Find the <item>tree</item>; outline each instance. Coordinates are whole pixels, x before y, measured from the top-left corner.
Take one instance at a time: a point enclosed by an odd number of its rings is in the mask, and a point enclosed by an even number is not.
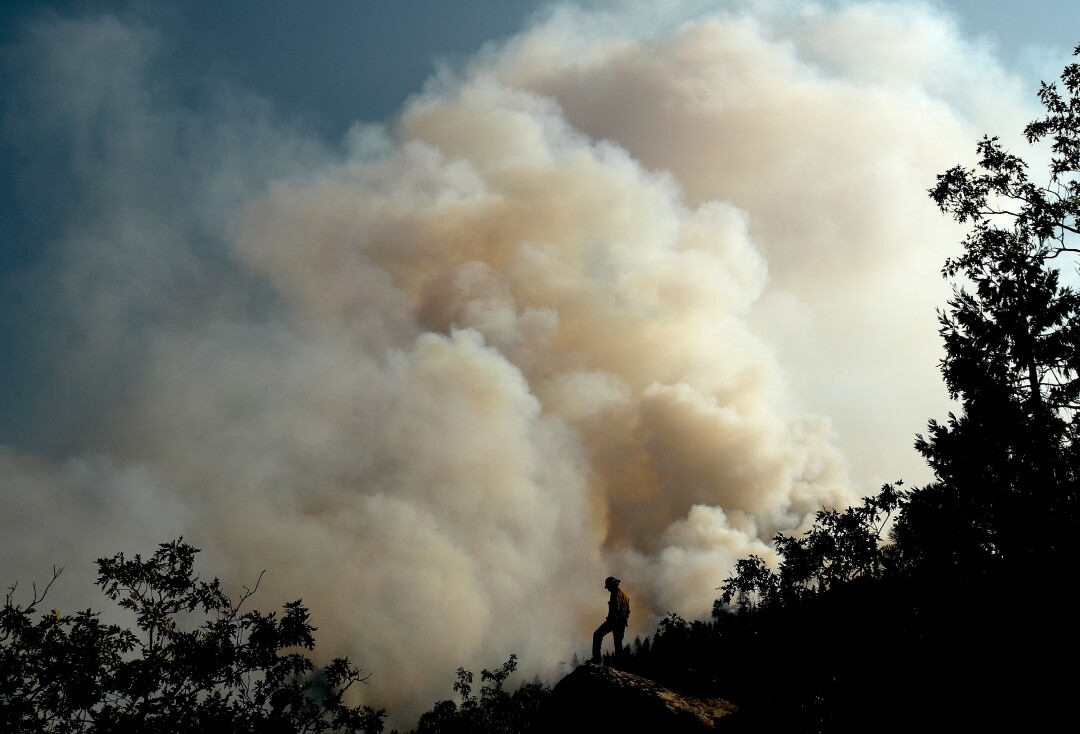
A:
[[[517,668],[517,656],[512,654],[505,664],[494,670],[481,670],[482,685],[479,696],[473,694],[474,674],[470,671],[459,667],[453,689],[461,698],[460,705],[448,700],[437,702],[432,709],[421,716],[414,734],[518,734],[529,731],[538,725],[542,707],[551,690],[538,680],[523,683],[512,693],[504,688],[506,681]]]
[[[109,599],[134,616],[135,630],[101,622],[100,613],[89,610],[65,615],[56,610],[40,613],[41,604],[62,570],[54,570],[53,580],[24,606],[15,602],[16,587],[11,585],[0,614],[0,731],[21,732],[330,732],[382,732],[384,713],[365,706],[348,706],[343,698],[353,684],[367,680],[347,658],[337,658],[319,671],[301,650],[313,650],[314,638],[309,612],[299,600],[285,604],[281,615],[241,609],[258,588],[247,589],[235,604],[222,592],[218,579],[200,581],[193,568],[197,549],[180,539],[161,545],[149,559],[121,554],[98,560],[98,585]]]
[[[960,256],[947,260],[942,275],[960,281],[939,320],[946,353],[940,367],[951,397],[962,402],[962,414],[950,414],[944,425],[931,420],[927,437],[917,436],[916,446],[935,471],[936,483],[915,495],[895,533],[911,562],[942,569],[965,569],[978,573],[1005,562],[1014,568],[1061,551],[1077,527],[1078,448],[1076,416],[1080,400],[1080,293],[1062,282],[1061,265],[1074,262],[1080,225],[1080,64],[1069,64],[1061,76],[1064,92],[1053,84],[1041,84],[1039,95],[1047,114],[1024,129],[1030,144],[1049,139],[1051,154],[1047,185],[1030,181],[1026,162],[1005,150],[996,137],[985,137],[978,145],[978,169],[956,166],[940,176],[930,194],[942,211],[971,226]]]
[[[722,595],[714,605],[713,616],[718,617],[733,603],[742,609],[760,605],[766,607],[790,604],[858,579],[876,578],[889,567],[891,552],[884,540],[890,519],[904,507],[909,495],[899,482],[884,485],[876,496],[864,498],[862,505],[849,507],[842,511],[824,508],[816,513],[813,526],[799,538],[778,533],[773,540],[780,563],[776,572],[760,557],[755,555],[737,561],[734,572],[721,586]]]

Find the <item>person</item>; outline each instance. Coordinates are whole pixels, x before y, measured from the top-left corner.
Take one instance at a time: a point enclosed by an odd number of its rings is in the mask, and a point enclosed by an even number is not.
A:
[[[619,588],[620,580],[610,576],[605,581],[604,588],[610,592],[607,618],[595,631],[593,637],[593,646],[591,662],[599,664],[601,660],[601,652],[602,640],[608,633],[612,633],[616,658],[620,658],[623,653],[622,643],[630,612],[629,600],[626,594]]]

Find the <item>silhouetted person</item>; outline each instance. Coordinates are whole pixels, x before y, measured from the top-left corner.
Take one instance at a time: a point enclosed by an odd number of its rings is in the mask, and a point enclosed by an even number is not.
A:
[[[620,658],[623,653],[622,641],[630,613],[630,607],[628,597],[619,587],[620,580],[609,576],[605,581],[605,587],[610,593],[607,618],[595,631],[593,637],[592,663],[601,663],[601,648],[603,637],[610,632],[613,636],[614,648],[616,658]]]

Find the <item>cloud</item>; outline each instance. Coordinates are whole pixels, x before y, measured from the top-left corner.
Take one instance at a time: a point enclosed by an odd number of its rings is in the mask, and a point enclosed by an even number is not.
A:
[[[139,551],[182,533],[207,551],[203,563],[237,589],[266,568],[261,607],[300,596],[311,606],[325,654],[347,653],[374,674],[367,695],[405,722],[444,696],[456,666],[493,667],[516,651],[529,673],[549,674],[584,646],[604,610],[603,577],[620,576],[634,603],[634,635],[668,612],[703,617],[736,559],[768,549],[775,532],[799,532],[821,507],[843,507],[891,479],[926,476],[910,446],[915,432],[944,410],[933,309],[945,300],[937,270],[958,236],[924,194],[936,173],[966,157],[980,125],[1012,124],[1024,109],[1007,74],[991,65],[975,76],[963,70],[971,58],[990,59],[924,6],[822,6],[795,14],[787,4],[695,14],[679,2],[646,13],[639,4],[589,10],[560,5],[505,44],[490,47],[459,68],[442,68],[387,126],[359,122],[338,147],[280,120],[268,103],[220,81],[201,80],[193,93],[171,78],[159,31],[115,17],[42,21],[18,51],[26,72],[11,139],[63,146],[51,169],[76,200],[55,202],[61,224],[26,283],[24,347],[54,368],[23,420],[30,440],[5,448],[4,576],[18,579],[52,561],[71,566],[118,550]]]

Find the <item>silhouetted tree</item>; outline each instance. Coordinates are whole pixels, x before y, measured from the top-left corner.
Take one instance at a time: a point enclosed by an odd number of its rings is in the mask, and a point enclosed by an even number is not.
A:
[[[246,590],[235,604],[222,592],[218,579],[200,581],[193,568],[197,549],[179,539],[162,545],[149,559],[121,554],[98,561],[98,585],[109,599],[134,616],[135,630],[101,622],[100,613],[89,610],[70,615],[39,611],[49,589],[61,572],[55,571],[51,583],[24,606],[15,602],[15,586],[11,586],[0,614],[0,731],[9,732],[362,732],[382,732],[384,712],[344,703],[345,692],[355,683],[367,680],[347,658],[337,658],[319,671],[301,650],[313,650],[314,638],[309,612],[298,600],[285,604],[282,615],[240,609],[258,588]]]
[[[421,716],[414,734],[510,734],[528,732],[537,724],[541,708],[551,690],[537,679],[523,683],[512,693],[504,688],[505,683],[517,666],[517,655],[511,655],[507,662],[495,670],[482,670],[480,696],[473,695],[474,674],[466,669],[459,667],[453,689],[460,697],[460,704],[447,700],[441,701]]]
[[[985,573],[1002,564],[1029,571],[1034,560],[1043,563],[1071,548],[1077,524],[1078,449],[1076,415],[1080,399],[1080,293],[1061,282],[1061,267],[1076,253],[1080,202],[1080,66],[1071,63],[1060,76],[1065,91],[1045,82],[1038,93],[1047,113],[1024,129],[1028,142],[1050,140],[1052,155],[1046,185],[1029,180],[1027,164],[990,136],[980,141],[978,169],[956,167],[939,176],[930,194],[943,211],[972,226],[958,257],[947,260],[942,275],[961,282],[939,318],[946,351],[940,367],[951,397],[961,401],[962,411],[942,424],[931,420],[926,438],[919,436],[916,445],[934,470],[937,482],[914,496],[895,534],[908,561],[940,572],[960,569],[963,575]]]
[[[909,495],[899,482],[884,485],[876,496],[864,498],[862,505],[849,507],[842,511],[823,509],[816,513],[813,526],[799,538],[778,533],[773,542],[780,562],[776,571],[760,557],[755,555],[737,561],[734,573],[721,585],[722,595],[714,605],[714,618],[732,605],[743,608],[763,607],[791,604],[854,580],[878,577],[889,567],[892,554],[885,542],[889,521],[904,507]]]

